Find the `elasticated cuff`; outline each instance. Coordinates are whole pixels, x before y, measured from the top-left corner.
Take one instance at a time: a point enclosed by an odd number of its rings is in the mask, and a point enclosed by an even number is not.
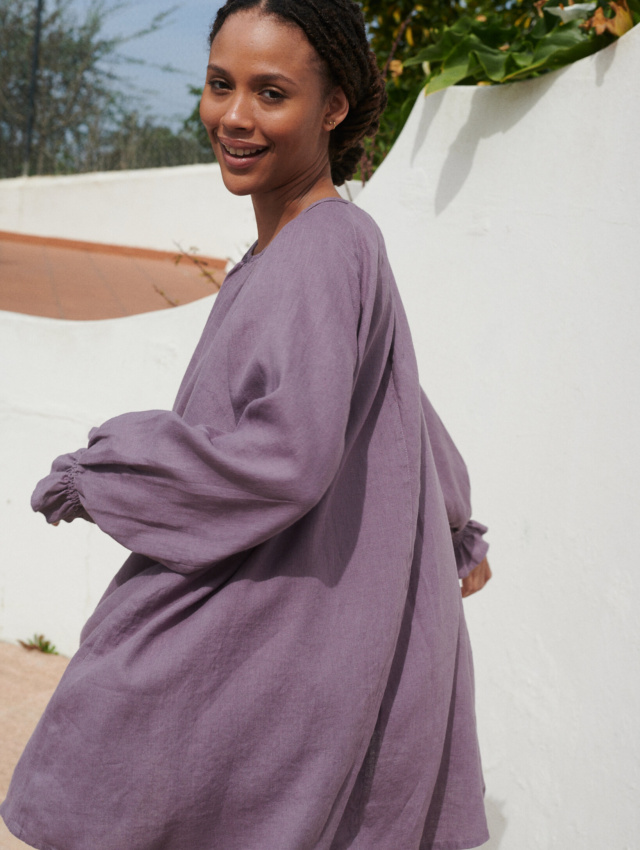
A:
[[[483,539],[483,535],[488,531],[487,527],[471,519],[467,525],[453,536],[454,550],[459,578],[463,579],[477,566],[484,560],[488,551],[489,543]]]

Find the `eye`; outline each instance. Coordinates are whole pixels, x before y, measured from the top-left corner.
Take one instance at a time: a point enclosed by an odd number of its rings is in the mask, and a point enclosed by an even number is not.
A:
[[[260,94],[267,100],[272,101],[276,101],[283,100],[285,96],[283,93],[275,89],[268,88],[263,90]]]
[[[230,87],[226,81],[219,78],[212,78],[208,81],[208,85],[211,90],[215,92],[228,90]]]

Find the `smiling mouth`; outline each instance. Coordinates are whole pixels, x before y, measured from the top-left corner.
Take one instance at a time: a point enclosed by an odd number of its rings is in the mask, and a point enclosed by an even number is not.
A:
[[[245,149],[239,149],[228,146],[220,142],[222,147],[229,155],[240,159],[259,154],[267,150],[267,147],[260,147]]]

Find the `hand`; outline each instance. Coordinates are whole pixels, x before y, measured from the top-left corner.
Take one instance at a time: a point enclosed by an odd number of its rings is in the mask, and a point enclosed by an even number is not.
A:
[[[462,581],[461,586],[462,597],[466,597],[471,595],[482,589],[492,576],[492,573],[486,557],[482,562],[475,567]]]
[[[50,524],[56,527],[58,526],[60,521],[56,521],[58,522],[56,522]]]

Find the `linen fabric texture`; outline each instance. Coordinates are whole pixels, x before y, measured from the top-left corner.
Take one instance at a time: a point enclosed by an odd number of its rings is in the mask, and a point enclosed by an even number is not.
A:
[[[470,520],[469,482],[464,462],[421,388],[410,331],[379,229],[367,213],[340,199],[324,199],[303,210],[260,254],[247,253],[224,280],[171,411],[154,410],[120,415],[90,432],[88,447],[57,459],[33,495],[32,505],[50,521],[88,518],[131,551],[83,630],[80,644],[25,750],[0,811],[12,833],[39,850],[459,850],[478,846],[488,839],[475,717],[472,660],[458,581],[486,556],[485,527]]]

